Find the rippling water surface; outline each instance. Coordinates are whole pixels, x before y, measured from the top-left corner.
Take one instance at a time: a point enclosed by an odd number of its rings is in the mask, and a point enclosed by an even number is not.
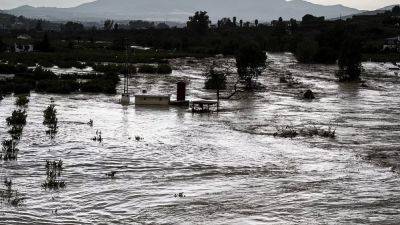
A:
[[[27,122],[19,147],[20,151],[18,162],[0,162],[0,178],[10,177],[15,182],[14,186],[26,199],[22,207],[14,208],[2,203],[0,207],[0,224],[396,224],[400,223],[400,181],[398,171],[400,140],[400,78],[379,64],[366,62],[366,85],[336,83],[332,66],[308,66],[296,64],[291,55],[269,55],[268,71],[260,80],[266,90],[248,94],[240,94],[232,100],[222,102],[222,113],[209,115],[193,115],[185,109],[175,108],[122,107],[117,103],[119,96],[92,95],[53,95],[31,94]],[[146,89],[156,92],[175,92],[175,81],[182,79],[190,80],[189,91],[190,98],[214,98],[214,93],[202,90],[204,78],[200,75],[210,61],[187,63],[183,60],[175,60],[176,69],[172,76],[138,75],[132,82],[135,92]],[[299,137],[292,139],[275,138],[272,134],[281,126],[303,126],[336,127],[337,139]],[[66,180],[66,188],[58,191],[46,191],[40,187],[46,178],[45,161],[63,159],[65,168],[61,177]],[[50,103],[51,96],[55,100],[59,123],[59,132],[54,140],[47,138],[43,123],[43,111]],[[0,140],[8,137],[5,119],[15,107],[13,97],[6,97],[0,104]],[[289,70],[301,84],[291,89],[279,82],[279,74]],[[310,102],[299,99],[300,93],[309,88],[316,92],[317,100]],[[97,130],[102,131],[103,143],[92,142]],[[118,171],[115,179],[108,179],[104,173]],[[91,118],[94,122],[93,128],[86,124]],[[181,198],[173,196],[182,192],[186,196]],[[140,136],[144,140],[136,141],[134,136]]]

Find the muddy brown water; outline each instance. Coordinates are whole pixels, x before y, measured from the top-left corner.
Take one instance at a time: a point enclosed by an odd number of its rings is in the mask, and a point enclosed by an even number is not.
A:
[[[118,104],[119,96],[93,95],[47,95],[32,93],[27,111],[28,117],[21,141],[18,161],[0,163],[0,178],[12,178],[16,189],[27,199],[17,209],[2,202],[0,206],[0,224],[396,224],[400,223],[400,180],[398,170],[400,139],[400,78],[380,63],[364,63],[366,85],[337,83],[334,74],[335,67],[298,65],[290,54],[268,54],[269,67],[264,75],[258,81],[265,86],[264,90],[235,96],[232,100],[222,102],[222,113],[207,115],[193,115],[185,109],[175,108],[136,107],[132,105],[126,108]],[[198,61],[178,60],[173,62],[176,70],[171,76],[137,75],[132,80],[132,91],[139,92],[143,89],[159,93],[175,92],[175,81],[183,79],[190,81],[188,95],[191,99],[214,98],[215,93],[202,90],[204,79],[202,73],[214,59]],[[298,137],[291,139],[272,137],[277,128],[285,126],[299,128],[307,126],[334,127],[338,136],[334,139],[316,137]],[[45,160],[64,160],[63,178],[67,187],[58,191],[44,190],[41,186],[45,179]],[[50,98],[54,98],[59,120],[59,132],[53,141],[46,135],[42,112],[50,103]],[[5,119],[15,109],[13,97],[9,96],[0,102],[0,141],[8,137]],[[279,75],[288,71],[301,83],[293,88],[279,82]],[[298,97],[305,89],[313,89],[318,99],[306,102]],[[92,142],[97,130],[102,131],[103,143]],[[107,178],[104,173],[118,171],[114,179]],[[93,128],[86,124],[91,118],[94,122]],[[136,141],[135,136],[140,136],[144,140]],[[185,197],[175,197],[181,192]]]

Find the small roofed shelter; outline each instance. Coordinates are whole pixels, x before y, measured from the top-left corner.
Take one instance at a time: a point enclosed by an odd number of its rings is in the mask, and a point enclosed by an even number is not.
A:
[[[135,95],[135,105],[152,105],[167,106],[171,103],[170,102],[171,95],[154,95],[142,94],[140,95]]]

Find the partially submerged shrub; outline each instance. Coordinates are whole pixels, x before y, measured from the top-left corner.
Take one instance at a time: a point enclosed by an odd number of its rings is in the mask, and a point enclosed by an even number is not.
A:
[[[47,179],[46,177],[46,181],[41,186],[45,189],[57,190],[61,188],[65,188],[65,181],[60,180],[58,179],[61,175],[61,173],[63,169],[63,164],[62,160],[58,160],[60,161],[46,161],[46,166],[45,164]]]
[[[26,122],[27,115],[25,110],[14,110],[11,117],[6,118],[7,125],[10,126],[23,126],[27,123]]]
[[[278,131],[273,134],[274,137],[293,138],[299,135],[299,133],[293,128],[295,127],[287,126],[286,127],[280,128],[276,128],[277,130]]]
[[[274,137],[293,138],[299,136],[308,137],[312,137],[317,136],[325,138],[335,138],[336,136],[336,130],[331,127],[328,127],[328,129],[318,128],[314,126],[313,126],[297,129],[291,126],[287,126],[282,128],[277,128],[277,132],[273,133]]]
[[[9,130],[8,131],[8,132],[11,136],[12,140],[20,140],[23,130],[23,127],[21,126],[11,126],[13,127]]]
[[[21,206],[22,202],[26,199],[22,197],[21,197],[17,190],[13,190],[13,183],[11,179],[9,179],[5,178],[4,183],[5,189],[0,191],[1,202],[5,202],[14,207],[15,207]]]
[[[303,99],[311,100],[315,99],[315,95],[314,94],[311,90],[308,90],[304,92],[303,95]]]
[[[96,141],[101,143],[102,141],[103,140],[101,131],[96,130],[98,131],[96,131],[96,136],[91,139],[94,141]]]
[[[17,97],[15,104],[20,107],[24,107],[25,106],[29,103],[29,98],[28,100],[27,96],[23,95],[21,95]]]
[[[4,140],[2,143],[2,152],[0,156],[0,159],[4,159],[2,160],[7,161],[17,160],[17,158],[19,150],[20,149],[16,148],[17,143],[13,140]]]
[[[48,127],[49,130],[46,131],[46,134],[49,134],[51,138],[54,138],[56,133],[58,132],[58,126],[57,112],[54,105],[53,104],[49,106],[44,111],[44,120],[43,124]]]
[[[206,79],[205,85],[205,89],[222,90],[226,89],[226,77],[224,73],[220,71],[216,71],[214,68],[210,69],[208,73],[206,73],[207,81]]]

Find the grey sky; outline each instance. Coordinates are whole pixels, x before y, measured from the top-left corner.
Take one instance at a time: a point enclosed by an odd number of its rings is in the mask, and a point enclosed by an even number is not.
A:
[[[0,9],[7,9],[17,7],[22,5],[41,6],[69,7],[78,5],[82,3],[93,1],[94,0],[0,0]],[[400,4],[400,0],[308,0],[308,1],[320,4],[330,5],[335,4],[343,4],[343,5],[360,9],[375,9],[390,5],[396,4]]]

